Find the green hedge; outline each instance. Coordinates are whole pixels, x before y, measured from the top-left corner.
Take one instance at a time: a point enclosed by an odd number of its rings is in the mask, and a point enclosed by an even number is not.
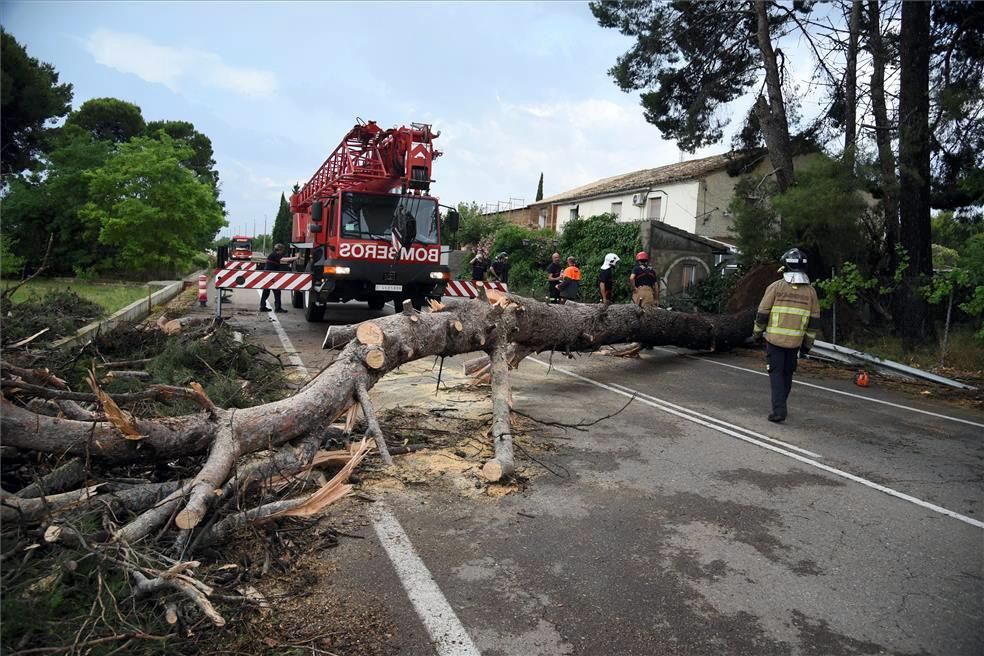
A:
[[[575,219],[566,223],[559,244],[562,258],[572,255],[576,257],[582,274],[580,300],[584,302],[600,302],[600,297],[598,277],[606,254],[613,251],[621,260],[616,269],[613,302],[631,302],[631,294],[628,279],[634,264],[635,254],[642,249],[638,223],[618,223],[614,215],[604,214],[581,219]]]

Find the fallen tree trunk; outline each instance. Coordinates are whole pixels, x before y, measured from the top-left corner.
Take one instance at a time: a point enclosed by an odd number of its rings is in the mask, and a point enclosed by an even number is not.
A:
[[[121,541],[139,540],[175,520],[185,530],[198,526],[213,507],[242,457],[262,450],[273,450],[291,440],[321,431],[358,403],[371,412],[367,391],[388,372],[409,361],[430,356],[450,356],[484,350],[492,360],[493,428],[497,454],[485,473],[493,481],[512,472],[508,371],[528,354],[547,350],[590,351],[606,344],[637,342],[649,345],[673,345],[702,350],[723,350],[742,343],[751,333],[754,310],[727,316],[688,314],[631,305],[608,306],[581,304],[554,305],[489,291],[486,298],[440,307],[424,314],[405,307],[404,312],[352,326],[331,327],[325,347],[345,343],[333,363],[291,398],[250,408],[235,410],[208,409],[195,415],[157,420],[133,418],[126,435],[111,421],[83,421],[39,415],[4,398],[0,444],[26,450],[74,454],[112,461],[156,461],[177,456],[210,453],[198,475],[172,488],[166,496],[116,534]],[[4,370],[35,386],[64,388],[64,383],[39,370],[16,370],[5,365]],[[382,442],[381,432],[370,423],[371,437]],[[18,396],[28,393],[25,385],[17,387]]]

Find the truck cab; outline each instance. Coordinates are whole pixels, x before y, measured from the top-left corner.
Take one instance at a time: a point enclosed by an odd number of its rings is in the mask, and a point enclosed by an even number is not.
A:
[[[243,236],[233,236],[229,245],[230,260],[249,261],[252,257],[252,245],[251,237]]]
[[[378,310],[391,300],[398,309],[408,298],[418,310],[431,298],[440,299],[451,272],[441,261],[440,233],[441,219],[437,199],[419,194],[400,194],[359,191],[340,191],[333,196],[313,202],[310,215],[295,215],[294,237],[298,246],[308,247],[304,270],[312,274],[312,287],[304,303],[308,321],[322,321],[328,303],[352,300],[367,302],[370,308]]]

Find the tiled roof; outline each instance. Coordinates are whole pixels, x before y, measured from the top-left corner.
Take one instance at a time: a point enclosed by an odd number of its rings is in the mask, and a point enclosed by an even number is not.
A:
[[[539,203],[555,203],[647,189],[657,185],[699,178],[709,173],[725,168],[729,165],[747,157],[749,153],[727,153],[629,173],[602,179],[544,199]]]

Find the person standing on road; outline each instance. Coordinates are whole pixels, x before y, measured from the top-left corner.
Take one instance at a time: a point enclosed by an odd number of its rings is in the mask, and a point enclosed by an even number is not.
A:
[[[472,282],[483,282],[485,281],[490,264],[487,256],[484,250],[479,250],[470,263],[472,267]]]
[[[608,253],[605,257],[599,276],[599,287],[602,303],[606,306],[610,305],[612,301],[612,297],[614,278],[614,271],[620,259],[615,253]]]
[[[491,266],[491,274],[494,279],[504,284],[508,284],[508,281],[510,265],[508,258],[508,254],[506,252],[502,252],[497,255],[496,259]]]
[[[547,266],[548,296],[549,303],[561,303],[559,287],[560,279],[563,268],[561,264],[561,258],[560,254],[556,252],[552,254],[552,262]]]
[[[278,271],[287,270],[284,265],[298,260],[300,256],[285,256],[286,249],[283,244],[278,243],[274,246],[274,250],[267,256],[264,267],[264,271]],[[288,311],[282,307],[281,293],[281,289],[272,289],[275,305],[274,312],[283,313]],[[270,295],[271,289],[263,289],[260,300],[260,306],[259,311],[264,312],[269,312],[271,311],[267,304],[267,300]]]
[[[640,306],[659,305],[659,276],[650,265],[648,253],[643,251],[636,255],[637,264],[630,276],[630,285],[633,291],[633,303]]]
[[[559,303],[563,304],[570,300],[577,300],[579,295],[579,287],[581,276],[576,260],[572,255],[567,258],[567,266],[561,274],[558,286],[561,298]]]
[[[805,357],[813,345],[820,316],[820,309],[818,299],[806,273],[808,257],[801,251],[793,247],[783,255],[783,278],[771,284],[767,289],[758,307],[752,338],[757,342],[764,338],[766,342],[767,366],[770,380],[772,412],[768,416],[768,421],[781,422],[787,418],[787,400],[790,392],[798,357]]]

